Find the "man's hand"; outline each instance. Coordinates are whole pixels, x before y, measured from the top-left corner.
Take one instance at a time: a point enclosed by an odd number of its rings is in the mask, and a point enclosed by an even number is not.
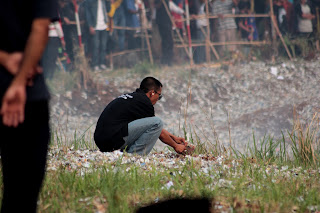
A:
[[[17,127],[20,122],[21,124],[24,120],[24,111],[26,100],[26,87],[24,83],[20,83],[19,81],[15,80],[14,80],[6,92],[3,98],[2,103],[1,113],[4,125],[11,127]]]
[[[174,148],[177,153],[182,154],[183,154],[184,151],[186,147],[186,145],[182,144],[176,144],[176,146]]]
[[[189,144],[185,141],[185,139],[181,137],[172,136],[173,139],[176,143],[185,145]]]

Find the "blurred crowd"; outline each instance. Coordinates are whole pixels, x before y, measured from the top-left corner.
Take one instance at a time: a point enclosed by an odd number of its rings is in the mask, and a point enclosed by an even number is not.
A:
[[[116,52],[146,47],[146,29],[149,36],[160,38],[161,42],[155,40],[161,47],[161,58],[160,63],[170,65],[174,57],[173,50],[174,39],[180,34],[183,39],[187,41],[189,35],[193,43],[204,43],[210,29],[210,40],[216,42],[269,40],[273,33],[271,26],[270,19],[250,16],[252,14],[270,14],[270,0],[214,0],[207,2],[203,0],[84,0],[59,0],[59,13],[60,21],[50,24],[49,42],[42,61],[48,71],[46,77],[51,78],[57,65],[66,70],[71,70],[75,62],[75,54],[82,49],[91,66],[94,71],[107,69],[106,55],[111,52]],[[277,23],[282,34],[309,37],[315,36],[316,28],[319,22],[318,9],[320,5],[320,0],[273,0],[273,9]],[[205,61],[205,46],[198,46],[192,49],[195,63],[201,63]],[[221,45],[218,50],[219,54],[223,55],[228,52],[237,50],[237,45]],[[227,17],[231,14],[244,14],[248,16],[238,18]],[[207,20],[206,14],[219,17]],[[185,21],[186,15],[190,17],[190,25]],[[158,33],[156,37],[154,31]],[[152,51],[159,51],[158,49]]]

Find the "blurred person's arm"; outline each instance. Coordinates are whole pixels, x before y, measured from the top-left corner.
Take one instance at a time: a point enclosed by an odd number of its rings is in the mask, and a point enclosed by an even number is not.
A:
[[[181,15],[184,14],[184,10],[178,6],[173,2],[170,0],[169,3],[169,7],[170,11],[174,12]]]
[[[37,68],[43,52],[46,46],[48,39],[48,32],[50,21],[50,19],[44,18],[38,18],[33,21],[30,34],[26,44],[25,50],[23,54],[22,61],[17,73],[8,89],[7,90],[3,98],[1,112],[3,120],[4,125],[16,127],[24,121],[24,109],[26,101],[26,90],[27,84],[37,73]]]

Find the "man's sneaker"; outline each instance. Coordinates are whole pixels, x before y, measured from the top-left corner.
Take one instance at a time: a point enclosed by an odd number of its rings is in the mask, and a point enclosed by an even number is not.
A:
[[[99,71],[100,70],[99,66],[95,66],[94,69],[94,71]]]
[[[102,64],[100,65],[100,69],[105,70],[107,69],[106,65]]]

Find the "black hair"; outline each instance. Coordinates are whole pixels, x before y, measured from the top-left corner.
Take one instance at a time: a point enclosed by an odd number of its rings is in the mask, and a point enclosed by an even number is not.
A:
[[[251,8],[251,3],[249,2],[245,2],[241,1],[238,6],[239,10],[247,9]]]
[[[150,91],[151,90],[159,90],[161,86],[162,88],[162,83],[160,81],[153,77],[147,77],[143,79],[140,85],[140,89],[146,93]]]

